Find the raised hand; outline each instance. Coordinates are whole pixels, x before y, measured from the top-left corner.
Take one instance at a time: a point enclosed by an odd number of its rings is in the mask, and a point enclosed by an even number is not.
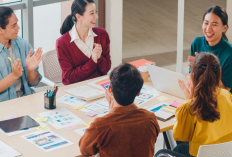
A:
[[[19,59],[16,59],[16,60],[13,65],[12,68],[12,73],[14,76],[14,77],[18,78],[22,76],[22,73],[23,69],[21,65],[21,63]]]
[[[178,82],[179,86],[184,94],[187,101],[188,100],[190,99],[190,91],[186,86],[183,80],[178,79]]]
[[[195,52],[195,57],[193,56],[188,56],[188,57],[187,61],[191,63],[193,63],[195,59],[195,58],[198,54],[198,52]],[[189,66],[192,66],[192,64],[189,64]]]
[[[27,69],[29,72],[34,71],[38,66],[43,57],[42,55],[42,51],[43,52],[41,47],[39,47],[36,52],[32,55],[33,50],[32,49],[30,50],[26,59],[26,63]]]

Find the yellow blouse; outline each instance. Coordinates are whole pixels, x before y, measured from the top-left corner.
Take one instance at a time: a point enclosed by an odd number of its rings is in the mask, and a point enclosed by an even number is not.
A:
[[[207,145],[227,142],[232,140],[232,95],[226,90],[222,89],[216,88],[217,96],[218,109],[220,113],[220,119],[216,121],[212,122],[201,120],[196,118],[196,116],[191,115],[189,111],[190,109],[191,100],[189,100],[183,104],[178,107],[175,112],[176,120],[173,130],[173,136],[175,140],[180,141],[189,141],[190,147],[189,153],[193,156],[197,156],[198,150],[201,144],[202,145]]]

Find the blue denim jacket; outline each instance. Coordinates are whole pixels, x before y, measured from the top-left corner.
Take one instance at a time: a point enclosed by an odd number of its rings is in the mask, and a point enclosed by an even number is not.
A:
[[[29,88],[33,86],[29,84],[27,80],[27,73],[26,62],[26,58],[29,52],[32,47],[27,41],[19,37],[17,39],[13,40],[11,40],[12,48],[16,59],[19,58],[21,62],[22,66],[24,70],[22,76],[22,80],[24,88],[24,93],[25,95],[29,95],[33,93],[33,89]],[[12,71],[11,65],[9,59],[8,61],[9,53],[8,48],[1,43],[0,44],[0,80],[1,80],[10,74]],[[0,102],[17,98],[17,96],[14,84],[12,84],[9,88],[4,91],[0,93]],[[39,80],[37,84],[39,83],[42,78],[41,74]],[[35,71],[38,73],[38,66]]]

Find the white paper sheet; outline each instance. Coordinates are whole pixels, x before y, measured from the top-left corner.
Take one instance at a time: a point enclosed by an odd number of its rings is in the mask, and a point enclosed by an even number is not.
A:
[[[42,132],[38,131],[39,132],[36,132],[21,136],[23,138],[34,145],[46,152],[47,152],[61,148],[68,146],[73,144],[73,143],[69,141],[55,133],[51,131],[46,131]]]
[[[73,130],[80,135],[83,136],[87,128],[88,127],[83,127],[85,128],[81,128],[76,130]]]
[[[94,87],[98,88],[102,90],[104,90],[104,88],[99,84],[102,84],[109,81],[109,77],[107,76],[102,78],[88,83],[88,85],[90,85]]]
[[[138,96],[136,96],[135,101],[134,100],[135,105],[139,107],[152,99],[158,96],[160,92],[158,91],[154,88],[147,85],[143,85],[142,90],[141,88],[140,95]]]
[[[52,119],[47,123],[49,123],[54,127],[57,129],[63,128],[79,124],[81,124],[85,123],[84,121],[75,115],[65,108],[60,108],[62,109],[57,109],[52,111],[42,112],[43,113],[38,113],[39,116],[44,117],[49,117],[49,119]]]
[[[106,115],[109,111],[109,105],[108,101],[104,98],[102,99],[101,99],[95,102],[89,104],[84,107],[86,108],[81,109],[81,111],[86,112],[90,112],[90,111],[94,112],[98,114],[98,118],[99,117]]]
[[[69,105],[78,107],[82,106],[86,104],[86,102],[80,99],[76,98],[69,94],[65,94],[65,95],[61,97],[56,100],[57,102]]]
[[[105,91],[92,88],[92,87],[85,85],[82,86],[77,87],[70,89],[66,90],[64,90],[68,93],[77,97],[78,98],[88,101],[95,99],[100,98],[105,96]]]
[[[0,157],[15,157],[23,155],[17,151],[2,141],[0,139]]]

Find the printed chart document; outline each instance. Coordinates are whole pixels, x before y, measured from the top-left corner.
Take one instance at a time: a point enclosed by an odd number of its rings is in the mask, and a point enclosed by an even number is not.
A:
[[[73,144],[73,143],[69,141],[55,133],[51,131],[46,131],[42,132],[38,131],[39,132],[36,132],[21,136],[23,138],[34,145],[46,152],[48,152],[54,150],[71,145]]]
[[[86,107],[80,110],[84,112],[89,112],[91,111],[97,113],[99,117],[106,115],[109,111],[109,105],[108,101],[104,98],[105,99],[101,99],[95,102],[89,104],[85,106]]]
[[[139,107],[152,99],[158,96],[160,92],[158,91],[154,88],[147,85],[143,85],[142,90],[141,88],[140,95],[138,96],[136,96],[135,101],[134,100],[135,105]]]
[[[90,85],[97,88],[101,89],[105,89],[101,86],[109,82],[110,80],[108,76],[102,78],[88,83],[88,85]]]
[[[94,99],[100,98],[105,96],[105,91],[101,90],[98,90],[93,88],[86,85],[84,85],[82,86],[77,87],[70,89],[66,90],[64,90],[68,93],[77,97],[78,98],[88,101],[90,101]]]
[[[48,117],[50,119],[49,123],[54,127],[57,129],[63,128],[76,125],[78,124],[82,124],[85,123],[84,121],[75,115],[65,108],[60,108],[62,109],[58,109],[51,111],[50,111],[39,113],[37,114],[41,117]]]
[[[67,94],[61,97],[56,100],[57,102],[69,105],[78,107],[82,106],[86,104],[86,102],[80,99],[76,98],[69,94]]]
[[[2,141],[0,139],[0,157],[15,157],[23,155],[17,151]]]
[[[164,103],[160,103],[156,105],[147,109],[148,110],[152,112],[154,112],[154,114],[158,117],[156,118],[162,121],[166,121],[174,117],[175,117],[175,110],[177,109],[170,106],[168,105],[170,104]]]

